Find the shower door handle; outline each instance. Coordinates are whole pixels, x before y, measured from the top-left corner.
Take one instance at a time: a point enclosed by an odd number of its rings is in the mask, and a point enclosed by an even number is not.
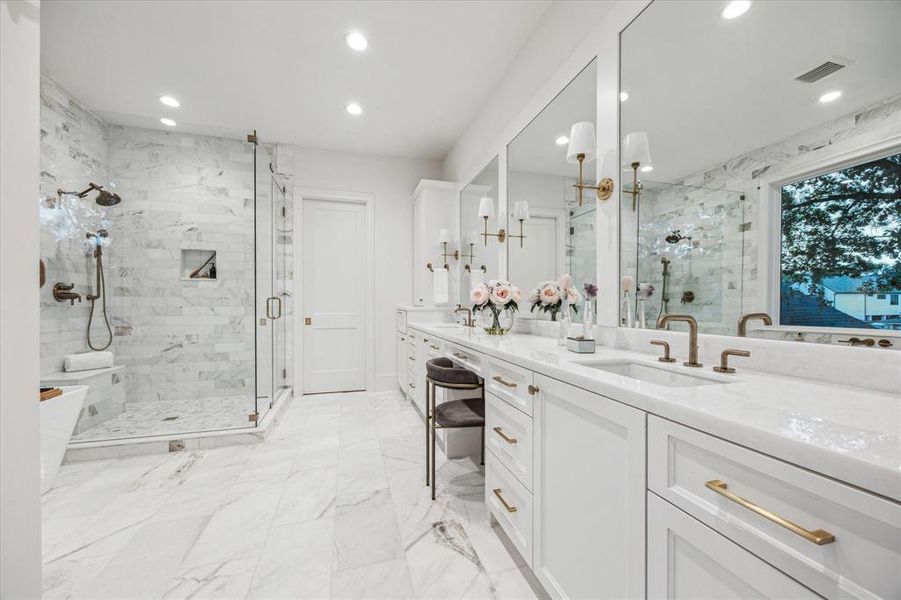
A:
[[[278,313],[275,319],[280,319],[282,316],[282,302],[281,298],[276,296],[277,297],[273,297],[273,301],[274,299],[277,304],[278,308]]]
[[[271,320],[276,320],[282,317],[282,303],[280,298],[274,296],[267,298],[266,304],[266,316]],[[272,306],[273,300],[278,306],[278,312],[276,316],[272,311]]]

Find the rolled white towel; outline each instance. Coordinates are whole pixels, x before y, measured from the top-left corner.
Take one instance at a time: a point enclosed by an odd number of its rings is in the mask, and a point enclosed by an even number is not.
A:
[[[69,372],[80,371],[103,368],[112,367],[114,362],[114,356],[111,352],[103,351],[98,352],[92,352],[69,355],[66,356],[64,362],[64,371]]]

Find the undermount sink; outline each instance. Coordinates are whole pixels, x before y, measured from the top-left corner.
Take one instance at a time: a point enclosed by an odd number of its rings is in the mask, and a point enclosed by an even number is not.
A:
[[[664,387],[689,387],[716,384],[729,383],[724,381],[702,377],[674,371],[670,369],[640,363],[623,361],[619,362],[605,361],[594,361],[592,362],[579,362],[580,365],[626,377],[640,381]]]

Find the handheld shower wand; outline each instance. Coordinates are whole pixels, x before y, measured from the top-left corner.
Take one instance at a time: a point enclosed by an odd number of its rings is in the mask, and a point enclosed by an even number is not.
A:
[[[95,289],[93,294],[87,294],[86,297],[91,303],[91,307],[87,329],[87,344],[92,350],[99,351],[105,350],[112,344],[113,336],[107,310],[105,284],[105,279],[102,260],[102,240],[108,238],[108,230],[101,229],[96,233],[88,233],[86,237],[93,240],[95,246],[93,254],[96,261],[96,282]],[[96,302],[97,299],[102,299],[102,311],[103,317],[108,333],[108,340],[106,344],[101,347],[95,347],[92,342],[91,335],[91,330]]]

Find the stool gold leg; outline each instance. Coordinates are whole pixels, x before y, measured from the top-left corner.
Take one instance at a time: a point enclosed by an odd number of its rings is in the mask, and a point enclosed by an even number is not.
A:
[[[426,458],[425,462],[426,474],[426,486],[430,486],[430,472],[429,431],[431,421],[430,404],[430,397],[431,383],[426,379],[426,400],[425,413],[426,411],[425,420],[425,450]]]

